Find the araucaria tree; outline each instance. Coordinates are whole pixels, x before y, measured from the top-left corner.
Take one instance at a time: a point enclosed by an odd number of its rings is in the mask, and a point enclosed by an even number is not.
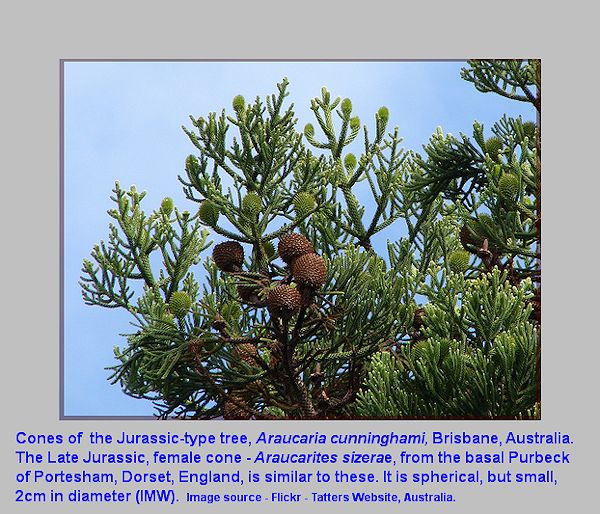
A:
[[[388,128],[389,110],[381,106],[371,123],[364,124],[353,112],[352,100],[334,97],[325,88],[310,102],[315,120],[299,131],[292,105],[286,105],[288,82],[284,78],[273,95],[248,104],[242,96],[234,97],[231,110],[194,119],[185,131],[195,149],[179,179],[193,208],[180,211],[168,197],[151,213],[143,209],[144,193],[115,186],[108,239],[93,248],[90,260],[84,260],[80,283],[87,304],[129,310],[136,328],[119,350],[111,379],[129,395],[154,400],[160,417],[248,419],[421,418],[529,418],[539,416],[540,234],[540,126],[536,121],[504,116],[484,136],[484,127],[475,121],[469,135],[452,136],[437,128],[421,154],[403,150],[398,128]],[[461,76],[483,92],[490,92],[540,107],[540,65],[538,60],[469,61]],[[384,230],[389,241],[382,253],[373,237]]]

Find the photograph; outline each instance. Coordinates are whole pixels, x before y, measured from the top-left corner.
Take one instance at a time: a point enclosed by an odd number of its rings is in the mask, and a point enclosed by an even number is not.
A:
[[[61,226],[62,264],[61,419],[266,420],[541,420],[541,61],[537,59],[470,59],[458,60],[180,60],[61,60]]]

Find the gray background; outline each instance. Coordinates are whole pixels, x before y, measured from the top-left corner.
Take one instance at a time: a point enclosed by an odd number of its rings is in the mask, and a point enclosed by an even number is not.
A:
[[[590,57],[594,16],[579,2],[571,2],[569,13],[544,4],[544,11],[533,4],[468,2],[418,7],[369,1],[368,12],[353,11],[346,3],[305,2],[284,7],[282,2],[255,2],[240,6],[209,7],[198,2],[177,2],[168,7],[155,1],[106,2],[99,4],[60,1],[12,3],[4,12],[0,33],[3,68],[1,130],[3,183],[2,191],[3,349],[3,433],[2,500],[9,512],[132,511],[134,505],[14,505],[14,433],[21,430],[33,433],[66,433],[96,429],[117,434],[124,429],[137,432],[183,430],[179,422],[125,421],[59,421],[59,59],[100,58],[198,59],[241,58],[322,59],[397,58],[541,57],[543,62],[543,249],[544,253],[543,340],[543,420],[539,422],[305,422],[185,424],[186,430],[233,431],[235,427],[252,434],[263,429],[289,431],[414,431],[442,429],[457,431],[559,431],[571,433],[575,440],[573,464],[561,470],[559,488],[473,489],[461,493],[461,501],[453,505],[419,505],[418,511],[503,512],[507,509],[558,511],[594,502],[598,452],[597,431],[597,269],[597,73]],[[348,511],[349,507],[324,504],[321,508],[284,506],[291,511]],[[247,511],[275,511],[274,506],[239,506]],[[205,506],[193,505],[177,508],[182,512],[198,511]],[[146,512],[162,512],[165,506],[145,506]],[[365,510],[365,505],[356,504],[350,510]],[[385,506],[376,505],[377,510],[392,511]]]

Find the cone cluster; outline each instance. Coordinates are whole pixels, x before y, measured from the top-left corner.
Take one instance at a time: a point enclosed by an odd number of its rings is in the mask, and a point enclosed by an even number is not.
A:
[[[313,245],[305,236],[295,233],[282,235],[279,241],[278,248],[279,256],[287,263],[296,286],[285,284],[280,284],[273,288],[269,294],[267,301],[268,308],[272,315],[284,318],[288,318],[302,308],[311,304],[315,291],[324,285],[328,273],[324,259],[315,253]]]
[[[323,258],[315,253],[312,243],[304,236],[300,234],[292,233],[281,237],[278,250],[280,256],[290,267],[291,272],[294,279],[299,285],[314,289],[318,289],[325,283],[327,272],[326,264]]]
[[[272,316],[288,319],[296,313],[303,307],[307,307],[312,303],[315,291],[325,284],[327,273],[326,261],[315,252],[312,243],[303,235],[296,233],[290,233],[282,236],[278,244],[278,253],[282,260],[288,265],[294,284],[288,284],[289,280],[273,284],[266,295],[266,303],[262,292],[267,285],[238,283],[237,289],[240,300],[244,303],[259,306],[267,306]],[[244,251],[242,245],[232,240],[216,245],[213,250],[213,259],[220,270],[227,272],[240,272],[242,268],[244,259]]]

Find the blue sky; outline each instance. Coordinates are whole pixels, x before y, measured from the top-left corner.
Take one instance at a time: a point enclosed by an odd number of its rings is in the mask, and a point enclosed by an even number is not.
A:
[[[120,416],[153,415],[151,402],[129,398],[116,386],[109,384],[105,368],[114,364],[113,346],[124,346],[126,340],[118,334],[132,332],[129,313],[87,306],[83,303],[78,283],[82,260],[88,257],[93,245],[107,238],[111,191],[117,179],[125,189],[133,184],[148,192],[144,204],[147,210],[157,209],[163,196],[171,196],[180,209],[196,209],[184,196],[176,176],[183,173],[185,158],[195,150],[180,126],[192,127],[188,115],[198,117],[225,108],[231,113],[231,99],[239,93],[248,101],[276,92],[276,85],[285,75],[290,81],[288,102],[294,102],[299,131],[308,122],[315,122],[309,104],[325,85],[334,96],[350,97],[354,113],[372,128],[375,111],[384,104],[390,109],[389,127],[398,126],[406,149],[421,150],[438,125],[446,132],[471,134],[473,120],[483,123],[488,137],[491,125],[504,114],[534,119],[534,112],[530,105],[479,92],[469,83],[460,79],[461,62],[66,62],[64,66],[64,242],[65,416]],[[395,239],[402,234],[387,232],[386,236]]]

